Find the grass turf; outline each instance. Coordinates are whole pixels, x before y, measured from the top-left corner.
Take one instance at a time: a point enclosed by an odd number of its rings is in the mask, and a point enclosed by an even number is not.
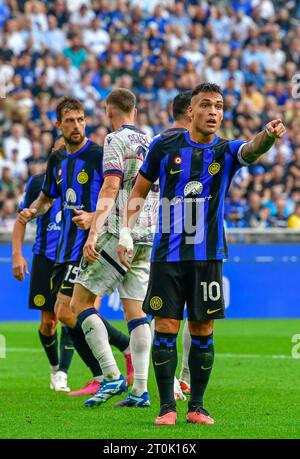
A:
[[[215,338],[216,360],[205,398],[205,406],[216,421],[214,426],[189,425],[185,421],[187,402],[177,402],[178,416],[177,426],[155,426],[153,422],[159,411],[159,400],[152,365],[150,369],[149,388],[152,405],[150,409],[114,409],[113,404],[121,399],[117,396],[99,408],[88,409],[83,406],[84,397],[69,397],[63,393],[55,393],[49,389],[49,365],[39,343],[37,334],[38,324],[31,322],[20,322],[0,323],[0,334],[5,336],[7,349],[6,358],[0,359],[0,439],[45,439],[75,439],[80,438],[105,439],[225,439],[300,438],[300,426],[297,420],[299,411],[300,390],[299,379],[299,360],[291,358],[292,336],[300,332],[300,320],[228,320],[216,322]],[[75,354],[69,373],[69,384],[74,391],[90,378],[88,371]],[[125,371],[125,362],[121,353],[116,350],[115,354],[121,370]],[[178,339],[179,363],[181,355],[181,340]],[[126,329],[124,323],[115,323],[119,328]]]

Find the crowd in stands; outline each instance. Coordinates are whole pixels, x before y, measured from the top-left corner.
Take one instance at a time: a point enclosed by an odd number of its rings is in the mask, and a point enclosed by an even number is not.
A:
[[[105,113],[105,98],[114,87],[125,87],[134,91],[138,100],[137,125],[152,136],[169,127],[172,122],[171,102],[178,92],[192,88],[204,81],[215,82],[223,88],[225,101],[223,126],[220,135],[226,138],[250,139],[272,119],[281,118],[287,126],[287,134],[257,163],[248,168],[242,168],[236,177],[226,202],[225,214],[227,228],[254,227],[300,227],[300,87],[300,74],[296,73],[300,66],[300,1],[243,0],[213,1],[189,0],[67,0],[45,1],[0,0],[0,228],[11,229],[27,178],[43,172],[54,141],[59,134],[55,126],[55,108],[60,96],[72,95],[83,101],[87,116],[88,136],[101,145],[109,129]]]

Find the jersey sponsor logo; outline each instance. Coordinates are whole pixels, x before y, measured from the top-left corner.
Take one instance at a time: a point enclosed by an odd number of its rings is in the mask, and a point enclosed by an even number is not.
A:
[[[185,197],[198,195],[201,194],[203,190],[203,186],[201,182],[197,181],[192,181],[188,183],[187,184],[184,189],[184,195]]]
[[[77,197],[76,193],[72,188],[68,188],[66,192],[66,201],[64,201],[63,206],[64,209],[70,209],[68,210],[79,209],[83,209],[84,207],[84,205],[75,205],[76,201],[77,201]]]
[[[215,162],[213,162],[213,164],[212,162],[208,168],[208,171],[210,175],[214,175],[216,174],[220,171],[221,167],[219,163]]]
[[[62,218],[62,211],[60,210],[61,211],[57,212],[55,219],[56,223],[59,224],[61,222]]]
[[[181,164],[182,160],[180,156],[176,156],[173,160],[174,164],[179,165]]]
[[[207,314],[212,314],[222,309],[223,308],[219,308],[215,309],[211,310],[212,309],[207,309]]]
[[[77,175],[77,179],[78,183],[82,184],[83,185],[87,183],[89,179],[89,177],[87,173],[86,173],[84,169]]]
[[[152,309],[156,311],[161,309],[163,305],[163,301],[160,297],[156,296],[153,296],[150,301],[150,305],[151,309]]]
[[[45,304],[46,300],[44,295],[40,294],[36,294],[33,300],[33,301],[36,306],[41,307]]]
[[[207,200],[208,200],[212,199],[212,195],[208,195],[210,196],[206,196],[198,198],[192,197],[188,198],[184,198],[181,196],[175,196],[170,202],[171,205],[175,205],[180,204],[183,202],[198,202],[196,203],[204,202]]]
[[[171,169],[170,171],[170,175],[174,175],[180,173],[184,171],[184,169],[176,170]]]
[[[66,192],[66,199],[68,203],[75,203],[77,199],[77,197],[76,193],[72,188],[68,188]]]
[[[58,211],[55,217],[55,222],[53,222],[49,223],[47,227],[47,231],[60,231],[61,227],[60,228],[60,224],[62,217],[62,211]]]

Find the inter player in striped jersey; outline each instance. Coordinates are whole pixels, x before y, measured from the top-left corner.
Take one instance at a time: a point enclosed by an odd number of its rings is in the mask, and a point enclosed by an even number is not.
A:
[[[39,310],[41,314],[39,333],[40,340],[50,364],[50,388],[59,391],[66,391],[70,389],[64,384],[60,385],[61,374],[67,374],[73,356],[74,348],[70,336],[65,327],[62,327],[60,343],[60,357],[58,350],[58,340],[56,328],[57,318],[54,311],[55,297],[50,290],[50,281],[55,261],[61,226],[61,202],[58,198],[53,205],[45,215],[38,217],[35,242],[33,246],[33,257],[30,275],[29,308]],[[22,249],[26,228],[24,224],[16,220],[13,231],[12,241],[13,257],[13,273],[15,278],[20,281],[24,281],[24,272],[28,274],[27,263],[22,253]],[[41,174],[36,176],[32,176],[27,183],[23,199],[19,208],[19,212],[28,206],[37,198],[41,191],[44,180],[46,174]],[[54,145],[53,152],[65,144],[63,138],[58,138]]]
[[[30,207],[22,210],[19,215],[19,220],[24,223],[38,216],[43,215],[51,208],[55,199],[60,197],[62,211],[61,232],[52,279],[53,293],[57,295],[55,310],[58,319],[67,326],[75,348],[86,364],[92,371],[94,378],[81,392],[87,394],[95,393],[101,385],[102,373],[98,363],[87,344],[80,326],[77,325],[75,316],[71,309],[70,302],[83,248],[96,206],[98,195],[103,181],[102,166],[103,149],[86,137],[85,130],[86,124],[83,105],[77,99],[70,97],[64,97],[57,106],[57,126],[61,131],[66,145],[52,154],[49,159],[44,183],[40,194]],[[105,321],[111,344],[115,345],[122,351],[128,351],[129,339]],[[67,382],[65,377],[65,387]]]
[[[148,320],[142,309],[142,304],[146,291],[149,273],[151,248],[157,217],[158,193],[158,185],[154,184],[135,231],[133,235],[136,245],[130,272],[123,268],[119,261],[117,252],[118,238],[123,211],[139,170],[143,162],[146,150],[151,140],[148,136],[134,126],[136,111],[136,98],[132,92],[123,88],[112,90],[106,101],[106,111],[114,131],[106,137],[104,147],[104,183],[99,196],[98,208],[95,214],[88,239],[84,248],[84,254],[71,303],[76,311],[87,341],[99,361],[105,380],[96,394],[84,403],[88,406],[101,405],[113,396],[127,391],[126,383],[116,363],[107,339],[107,332],[93,306],[95,297],[112,292],[117,286],[119,291],[130,336],[130,346],[134,371],[134,382],[128,397],[116,405],[120,407],[149,407],[150,403],[147,386],[151,341],[151,335]]]
[[[232,179],[240,167],[249,165],[271,148],[276,139],[284,136],[285,128],[279,119],[268,122],[265,129],[248,142],[241,140],[226,140],[218,137],[216,133],[221,125],[223,117],[223,97],[220,87],[212,83],[203,83],[193,90],[190,111],[192,122],[189,130],[169,137],[159,137],[153,141],[127,204],[123,228],[119,243],[119,254],[122,264],[128,268],[129,264],[125,257],[127,252],[132,250],[131,230],[139,213],[134,200],[145,199],[153,183],[159,178],[160,184],[160,203],[158,225],[153,246],[149,286],[142,310],[155,315],[155,333],[152,351],[153,362],[160,395],[160,412],[155,421],[156,425],[175,425],[177,416],[173,388],[173,382],[177,361],[176,339],[184,306],[186,302],[191,340],[189,363],[191,384],[186,421],[197,424],[214,424],[213,420],[203,406],[203,397],[213,365],[214,357],[213,332],[214,320],[224,318],[224,303],[222,285],[222,260],[228,255],[223,225],[224,215],[224,200]]]
[[[190,128],[191,122],[191,118],[189,112],[189,107],[190,107],[192,91],[188,90],[178,94],[173,100],[172,109],[173,117],[174,121],[172,126],[161,133],[160,136],[165,137],[177,133],[184,132]],[[181,369],[178,382],[176,376],[174,379],[174,394],[176,400],[185,400],[185,395],[190,395],[190,377],[188,365],[188,357],[191,341],[188,325],[188,321],[186,319],[182,334],[182,358]]]

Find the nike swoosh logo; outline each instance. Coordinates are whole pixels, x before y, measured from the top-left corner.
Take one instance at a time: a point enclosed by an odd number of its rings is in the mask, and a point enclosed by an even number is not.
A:
[[[170,173],[170,175],[174,175],[182,172],[185,170],[172,170],[171,168]]]
[[[74,350],[74,347],[72,346],[64,346],[64,349],[67,350]]]
[[[169,360],[162,362],[154,362],[156,366],[159,366],[167,363],[170,362],[170,358]]]
[[[59,185],[63,180],[64,179],[61,179],[55,182],[57,183],[55,184]]]
[[[48,348],[55,344],[55,340],[49,344],[45,344],[45,347]]]
[[[207,314],[212,314],[222,309],[223,308],[219,308],[217,309],[212,310],[208,309],[207,312],[206,310]]]
[[[212,366],[208,367],[201,366],[201,369],[206,370],[208,370],[212,368]]]
[[[61,289],[71,289],[74,287],[70,286],[67,286],[63,285],[62,284]]]

